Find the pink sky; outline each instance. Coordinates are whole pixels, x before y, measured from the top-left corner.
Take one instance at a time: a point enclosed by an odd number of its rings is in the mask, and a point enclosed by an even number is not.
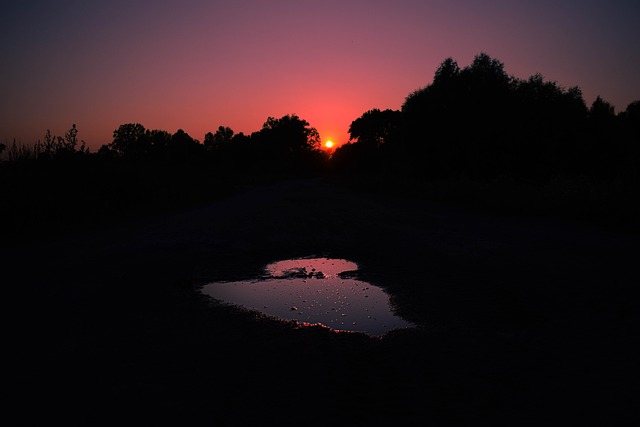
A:
[[[245,134],[259,130],[268,116],[278,117],[294,113],[318,129],[323,139],[345,143],[349,123],[371,108],[399,109],[408,93],[429,83],[438,64],[451,55],[463,67],[482,51],[504,62],[507,72],[523,79],[537,72],[565,86],[580,85],[588,104],[598,95],[614,104],[618,112],[640,97],[639,3],[635,1],[482,1],[278,1],[128,1],[92,2],[66,1],[50,2],[25,0],[8,8],[2,21],[0,52],[4,65],[0,71],[0,142],[10,142],[15,138],[26,144],[42,138],[47,129],[61,136],[74,122],[92,151],[111,141],[112,133],[121,123],[138,122],[149,128],[173,132],[181,128],[199,140],[222,124]]]

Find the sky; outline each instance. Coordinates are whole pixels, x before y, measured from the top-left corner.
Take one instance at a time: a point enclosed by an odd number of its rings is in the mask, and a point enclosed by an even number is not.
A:
[[[482,51],[503,62],[508,73],[524,79],[538,72],[565,87],[579,86],[588,105],[599,95],[623,112],[631,101],[640,100],[640,0],[527,1],[471,0],[244,0],[222,1],[171,0],[45,1],[22,0],[2,3],[0,20],[0,142],[31,144],[43,137],[47,129],[58,136],[77,123],[78,135],[93,151],[112,140],[113,131],[125,123],[140,123],[148,129],[161,129],[173,133],[180,128],[202,142],[206,133],[224,125],[247,134],[259,130],[267,118],[296,114],[318,130],[324,142],[330,138],[340,145],[348,140],[348,125],[369,109],[399,109],[409,93],[430,83],[437,66],[449,56],[464,68]]]

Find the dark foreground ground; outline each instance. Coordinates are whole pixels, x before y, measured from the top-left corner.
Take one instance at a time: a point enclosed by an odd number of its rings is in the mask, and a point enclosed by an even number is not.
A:
[[[638,300],[640,237],[557,222],[479,214],[413,199],[354,192],[317,179],[249,189],[209,205],[72,237],[59,238],[5,250],[1,255],[2,282],[9,291],[4,352],[12,406],[22,425],[58,422],[83,425],[190,424],[217,425],[528,425],[631,425],[638,399],[635,346],[638,342]],[[315,255],[344,258],[359,262],[361,278],[387,287],[403,316],[421,325],[418,330],[392,333],[380,340],[357,334],[336,334],[320,328],[300,328],[221,306],[210,306],[197,292],[197,284],[254,276],[269,261]]]

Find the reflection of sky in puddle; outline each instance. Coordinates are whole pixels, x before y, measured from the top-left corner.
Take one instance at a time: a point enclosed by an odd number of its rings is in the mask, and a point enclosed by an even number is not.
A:
[[[380,288],[365,282],[349,278],[345,272],[351,272],[357,269],[356,263],[338,259],[314,258],[282,261],[268,265],[265,269],[266,275],[260,279],[247,281],[212,283],[203,287],[202,292],[218,300],[228,303],[259,311],[271,316],[312,324],[319,323],[336,330],[351,331],[358,331],[377,336],[395,329],[415,326],[392,313],[388,295]]]

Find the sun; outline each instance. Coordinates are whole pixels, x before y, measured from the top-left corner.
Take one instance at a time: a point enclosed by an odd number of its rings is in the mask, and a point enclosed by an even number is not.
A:
[[[328,149],[332,148],[334,145],[334,143],[330,140],[329,140],[325,142],[325,147]]]

